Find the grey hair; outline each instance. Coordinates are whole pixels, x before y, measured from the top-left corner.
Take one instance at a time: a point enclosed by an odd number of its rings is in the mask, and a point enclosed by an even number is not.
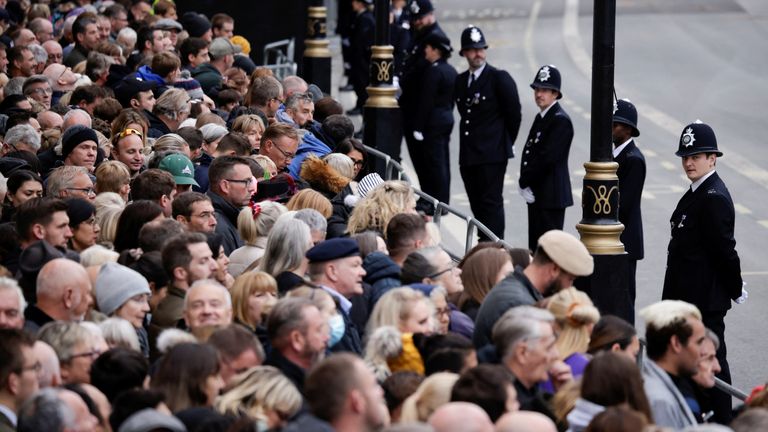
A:
[[[205,143],[210,143],[219,139],[226,135],[228,131],[226,127],[214,123],[210,123],[203,126],[199,129],[203,136]]]
[[[47,180],[47,185],[46,192],[48,196],[59,198],[60,192],[65,189],[71,186],[78,175],[83,174],[88,175],[88,171],[87,168],[80,166],[62,166],[53,170]]]
[[[306,223],[309,227],[311,231],[326,232],[327,228],[327,220],[317,210],[309,208],[305,208],[297,211],[293,217]]]
[[[75,421],[75,416],[73,412],[63,400],[59,398],[59,394],[62,390],[54,388],[44,388],[35,393],[24,402],[21,407],[18,414],[18,425],[16,430],[20,432],[37,432],[41,431],[54,432],[61,432],[67,429],[71,429],[76,428]]]
[[[189,102],[190,98],[188,94],[185,90],[177,88],[171,88],[166,91],[157,99],[153,112],[157,115],[164,115],[175,120],[180,113],[189,112],[190,110],[190,106]]]
[[[344,154],[340,153],[330,153],[323,158],[323,162],[324,161],[339,174],[349,179],[354,179],[354,163],[352,159],[348,156]]]
[[[226,304],[230,309],[232,306],[232,301],[231,296],[227,288],[217,281],[212,279],[202,279],[194,282],[187,291],[185,295],[183,305],[183,309],[186,311],[188,307],[188,302],[190,295],[193,290],[202,289],[200,288],[211,286],[219,289],[223,292]]]
[[[12,95],[23,95],[23,84],[26,79],[25,77],[14,77],[9,80],[5,85],[3,90],[5,97]]]
[[[22,291],[18,284],[18,282],[14,279],[6,277],[0,277],[0,291],[9,290],[14,292],[19,298],[19,311],[22,315],[26,308],[27,304]]]
[[[313,102],[311,96],[305,93],[293,93],[286,99],[285,104],[285,108],[288,109],[294,110],[298,108],[300,103]]]
[[[556,320],[549,311],[532,306],[518,306],[507,311],[496,323],[493,327],[492,334],[492,340],[497,349],[500,358],[505,359],[509,356],[517,345],[522,342],[540,337],[540,323],[552,323]]]
[[[98,324],[109,347],[120,347],[130,349],[136,351],[140,351],[140,345],[137,333],[132,324],[126,320],[118,317],[111,317]]]
[[[186,141],[179,135],[174,133],[168,133],[160,137],[153,143],[152,147],[154,152],[159,153],[165,151],[175,151],[181,153],[187,145]]]
[[[81,324],[73,322],[58,321],[54,321],[43,326],[38,333],[38,339],[50,345],[54,350],[61,363],[65,363],[69,361],[75,353],[74,352],[76,346],[81,343],[90,340],[94,334]]]
[[[9,129],[6,133],[5,138],[6,143],[14,146],[21,142],[30,146],[37,152],[41,146],[41,140],[40,136],[34,128],[28,124],[19,124]]]
[[[162,331],[158,337],[156,344],[158,351],[162,354],[166,354],[170,349],[179,344],[186,343],[197,343],[197,339],[192,334],[182,330],[174,328],[169,328]]]
[[[77,124],[83,124],[88,127],[92,129],[92,118],[88,112],[79,108],[75,108],[77,109],[72,109],[63,115],[63,124],[67,124],[70,119],[77,120],[73,118],[77,116],[83,117],[83,120],[87,121],[83,123],[74,123]],[[64,132],[64,130],[61,131]]]
[[[32,53],[35,59],[39,63],[44,63],[48,60],[48,55],[44,48],[39,44],[31,44],[26,46]]]
[[[125,27],[118,32],[116,40],[119,45],[126,51],[128,50],[125,48],[135,48],[137,40],[137,34],[135,30],[129,27]],[[120,42],[122,41],[127,44],[130,43],[131,46],[123,45]]]
[[[705,336],[706,338],[711,340],[713,344],[716,351],[719,349],[720,345],[720,340],[716,333],[708,328],[706,328],[705,331]]]
[[[259,265],[259,270],[275,276],[285,271],[294,270],[300,266],[304,258],[307,248],[311,242],[311,235],[309,227],[305,222],[297,219],[281,217],[274,225],[268,237],[265,252]]]
[[[82,251],[80,254],[80,264],[87,268],[91,266],[100,266],[108,262],[117,262],[120,254],[99,244],[95,244]]]

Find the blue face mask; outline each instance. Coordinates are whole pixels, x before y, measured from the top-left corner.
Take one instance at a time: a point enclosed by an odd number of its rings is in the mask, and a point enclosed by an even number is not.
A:
[[[328,342],[328,346],[329,348],[337,344],[342,338],[345,332],[345,326],[343,318],[340,314],[336,314],[330,318],[329,322],[330,330],[330,338]]]

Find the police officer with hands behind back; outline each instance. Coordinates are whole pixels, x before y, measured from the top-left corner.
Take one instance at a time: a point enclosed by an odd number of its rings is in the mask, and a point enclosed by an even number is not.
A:
[[[561,85],[561,75],[554,65],[545,65],[540,68],[530,86],[534,90],[535,102],[541,112],[536,115],[522,152],[519,184],[520,192],[528,205],[528,225],[529,249],[534,250],[541,235],[551,229],[563,229],[565,208],[573,205],[572,193],[568,167],[568,156],[574,133],[573,125],[568,115],[557,101],[562,98]]]
[[[670,219],[671,231],[663,293],[663,299],[682,300],[696,305],[701,312],[704,325],[715,333],[721,341],[716,355],[722,369],[718,377],[730,383],[730,372],[726,357],[726,351],[724,318],[734,299],[738,304],[746,300],[746,292],[743,288],[739,257],[735,249],[734,228],[735,214],[733,201],[727,188],[715,170],[717,158],[724,154],[719,150],[713,129],[699,120],[683,128],[676,155],[682,158],[682,167],[691,185],[679,202]],[[715,413],[714,421],[728,425],[731,414],[731,396],[714,389],[710,393]]]
[[[488,46],[484,35],[478,27],[469,26],[462,32],[460,54],[466,58],[469,68],[457,77],[454,89],[454,96],[460,116],[460,150],[459,159],[460,171],[474,216],[500,238],[504,237],[505,223],[502,191],[508,160],[514,156],[513,147],[521,123],[521,109],[516,84],[508,72],[496,68],[486,63],[486,50]],[[488,240],[481,232],[480,241]]]

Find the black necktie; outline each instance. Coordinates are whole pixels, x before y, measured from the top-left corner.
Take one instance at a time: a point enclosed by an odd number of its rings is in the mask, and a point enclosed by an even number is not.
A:
[[[471,88],[475,81],[475,76],[473,72],[472,74],[471,72],[470,77],[468,88]]]

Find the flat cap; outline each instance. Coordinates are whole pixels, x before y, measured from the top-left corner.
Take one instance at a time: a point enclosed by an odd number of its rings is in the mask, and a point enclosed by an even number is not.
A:
[[[321,242],[307,251],[306,256],[310,263],[325,262],[352,256],[360,256],[359,247],[355,240],[348,238],[334,238]]]
[[[552,261],[564,270],[576,276],[588,276],[592,274],[594,266],[593,259],[586,247],[582,242],[572,235],[560,230],[550,230],[542,235],[538,240],[538,244],[550,258]]]

